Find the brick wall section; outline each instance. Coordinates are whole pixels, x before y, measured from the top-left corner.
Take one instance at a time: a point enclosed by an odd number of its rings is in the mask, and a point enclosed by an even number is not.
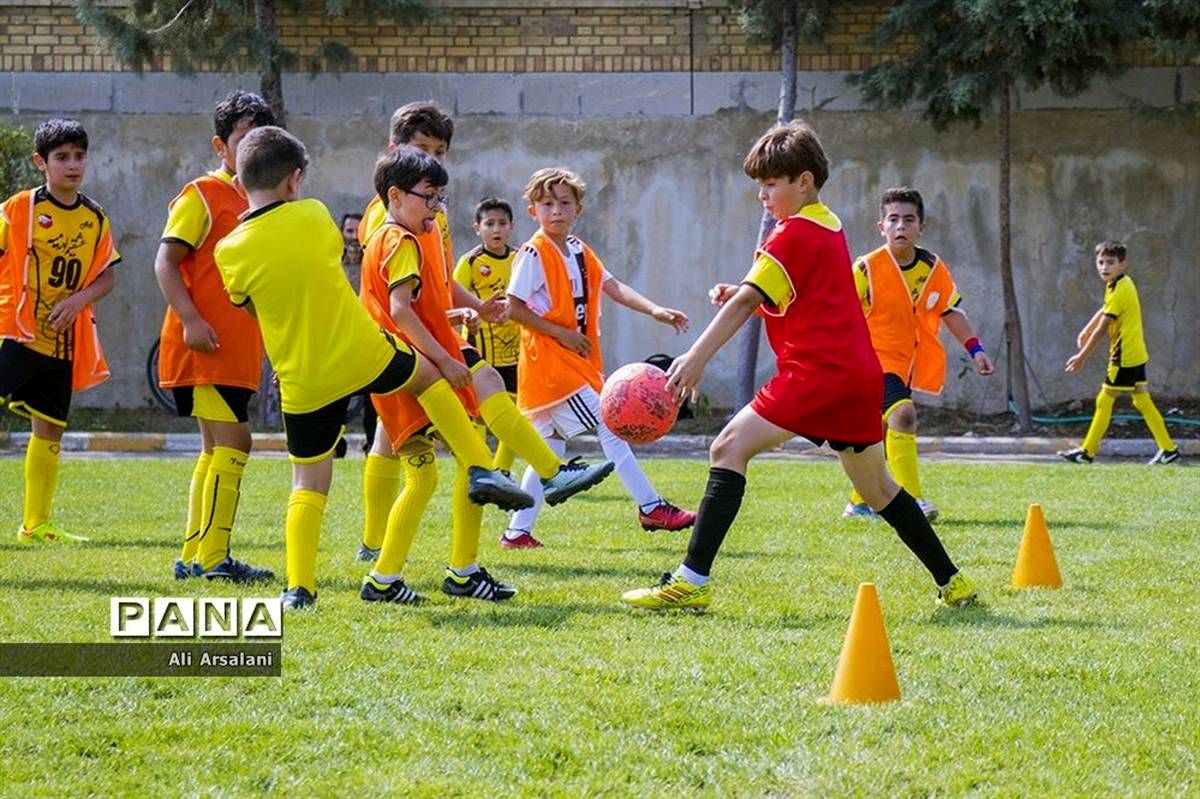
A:
[[[678,3],[659,7],[623,7],[619,4],[554,8],[516,3],[509,8],[481,1],[479,8],[456,4],[432,22],[408,28],[350,18],[331,18],[314,11],[300,16],[280,15],[281,42],[304,56],[328,38],[351,46],[360,72],[605,72],[707,71],[775,71],[779,60],[768,46],[748,42],[734,13],[708,2],[693,10]],[[5,0],[0,1],[0,71],[116,71],[123,70],[75,17],[73,3],[50,4],[33,0],[26,6]],[[799,70],[861,70],[899,52],[878,51],[869,41],[887,6],[839,9],[824,43],[798,46]],[[1128,53],[1131,66],[1171,66],[1171,61],[1155,57],[1145,45]],[[159,63],[154,69],[170,69],[170,63]]]

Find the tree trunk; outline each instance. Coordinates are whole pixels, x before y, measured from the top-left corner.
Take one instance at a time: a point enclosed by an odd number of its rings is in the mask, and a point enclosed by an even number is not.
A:
[[[781,85],[776,124],[784,124],[794,119],[796,102],[796,61],[797,9],[795,4],[789,3],[785,8],[781,25],[782,34],[781,49]],[[756,314],[745,323],[739,341],[739,360],[735,399],[735,412],[752,401],[757,382],[756,377],[757,358],[761,335],[761,320]],[[761,245],[774,226],[776,220],[764,210],[757,242]]]
[[[1011,216],[1010,211],[1011,163],[1011,82],[1006,78],[1001,86],[999,116],[999,211],[1000,267],[1005,315],[1006,362],[1013,401],[1016,403],[1020,432],[1027,433],[1032,431],[1032,425],[1019,310],[1014,284],[1011,257]]]
[[[279,126],[286,127],[286,116],[278,54],[279,48],[278,33],[276,21],[276,0],[254,0],[254,12],[257,31],[266,43],[265,52],[265,60],[259,64],[260,84],[260,93],[272,108]]]

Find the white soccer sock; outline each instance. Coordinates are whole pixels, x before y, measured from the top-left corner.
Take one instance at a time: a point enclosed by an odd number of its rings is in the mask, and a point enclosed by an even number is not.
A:
[[[370,577],[379,584],[389,585],[403,578],[401,574],[380,574],[373,570],[370,573]]]
[[[527,466],[521,481],[521,488],[534,499],[534,505],[528,508],[516,511],[512,514],[508,528],[505,533],[505,538],[514,539],[525,533],[531,534],[539,512],[543,504],[544,491],[540,477],[533,468]],[[558,438],[550,438],[545,440],[551,450],[561,459],[565,456],[566,448],[566,441]]]
[[[616,472],[629,494],[643,511],[653,507],[662,501],[661,497],[650,484],[628,443],[616,436],[601,422],[595,429],[605,457],[614,463]]]
[[[478,563],[474,563],[462,568],[455,568],[451,567],[451,571],[458,577],[468,577],[479,571]]]
[[[685,565],[681,564],[674,573],[674,576],[681,577],[690,584],[697,587],[705,585],[709,580],[709,576],[696,573]]]

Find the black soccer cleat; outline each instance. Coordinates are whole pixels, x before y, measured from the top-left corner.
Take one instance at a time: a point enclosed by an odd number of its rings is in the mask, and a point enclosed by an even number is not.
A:
[[[502,510],[508,511],[525,509],[534,506],[534,499],[518,485],[512,478],[497,470],[489,470],[480,466],[469,466],[468,471],[468,496],[473,503],[481,505],[494,504]]]
[[[466,577],[461,577],[454,573],[452,569],[447,568],[442,590],[447,595],[458,598],[470,598],[488,601],[503,601],[513,598],[518,593],[515,586],[497,581],[481,566],[476,572]]]
[[[255,567],[227,556],[225,559],[211,569],[204,571],[204,576],[209,580],[223,580],[240,584],[244,584],[274,579],[274,574],[270,569]]]
[[[566,463],[561,465],[558,472],[552,477],[542,481],[545,502],[551,506],[564,502],[571,497],[600,483],[614,470],[615,464],[609,460],[591,466],[577,457]]]
[[[315,609],[316,599],[316,595],[310,592],[302,586],[297,586],[284,591],[281,597],[281,606],[283,611],[298,610],[307,609],[311,608]]]

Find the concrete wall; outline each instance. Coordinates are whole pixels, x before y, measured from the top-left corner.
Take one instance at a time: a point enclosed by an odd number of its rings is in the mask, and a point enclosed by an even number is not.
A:
[[[610,304],[602,322],[608,367],[659,352],[679,353],[712,315],[705,293],[715,280],[738,280],[748,267],[760,216],[753,185],[739,171],[743,153],[770,121],[771,75],[697,74],[627,76],[509,76],[510,91],[484,90],[469,76],[356,76],[346,81],[289,79],[290,127],[308,144],[314,163],[305,189],[337,214],[361,208],[369,194],[371,166],[386,133],[386,111],[403,100],[432,95],[461,114],[450,160],[453,234],[459,251],[473,245],[470,211],[477,198],[491,192],[516,200],[531,170],[558,163],[580,171],[590,187],[579,231],[618,276],[652,298],[692,314],[696,331],[680,337],[644,317]],[[1126,240],[1146,319],[1152,385],[1159,394],[1200,394],[1200,275],[1200,224],[1200,124],[1142,117],[1121,109],[1131,87],[1152,98],[1173,83],[1175,70],[1140,70],[1119,87],[1100,87],[1075,107],[1030,95],[1014,120],[1013,258],[1031,366],[1049,401],[1093,396],[1102,373],[1099,355],[1080,377],[1061,373],[1077,332],[1101,301],[1102,286],[1091,265],[1093,243],[1110,235]],[[214,98],[247,79],[207,76],[190,82],[169,76],[13,74],[0,76],[14,114],[2,120],[30,126],[48,112],[75,112],[87,125],[93,141],[87,190],[110,211],[125,260],[116,292],[99,307],[100,323],[114,369],[114,380],[78,398],[79,404],[137,406],[147,402],[144,362],[164,310],[150,267],[169,200],[181,184],[211,164],[209,109]],[[1003,366],[996,213],[996,141],[992,124],[937,134],[912,114],[864,112],[835,75],[806,77],[812,90],[801,98],[829,153],[835,166],[822,198],[843,217],[853,252],[864,252],[880,243],[873,227],[878,195],[887,186],[908,182],[924,191],[930,216],[925,243],[950,263],[978,332]],[[938,402],[994,412],[1004,407],[1004,377],[954,379],[967,360],[947,334],[951,381]],[[731,402],[736,349],[731,347],[712,365],[703,388],[718,405]],[[533,223],[519,214],[518,237],[530,235]]]

